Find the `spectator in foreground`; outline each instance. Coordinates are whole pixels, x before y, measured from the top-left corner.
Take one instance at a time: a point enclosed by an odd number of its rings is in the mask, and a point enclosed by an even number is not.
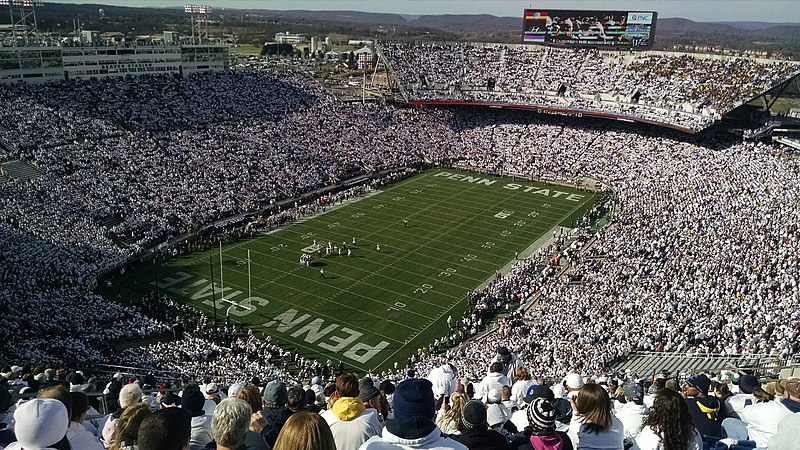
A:
[[[641,385],[632,380],[627,382],[623,386],[623,393],[625,401],[616,412],[617,416],[622,423],[624,428],[626,443],[632,442],[640,431],[642,427],[643,420],[648,415],[648,409],[643,403],[644,396]]]
[[[457,432],[464,407],[469,400],[465,393],[460,392],[456,392],[450,396],[450,408],[445,412],[443,412],[436,422],[442,431],[447,434],[452,434]]]
[[[184,410],[180,408],[171,407],[159,410],[144,419],[139,429],[137,440],[138,446],[138,450],[188,450],[191,431],[191,416]]]
[[[146,417],[152,415],[152,411],[146,403],[140,402],[125,409],[119,419],[108,450],[137,450],[137,446],[138,432],[141,424]]]
[[[462,414],[460,427],[461,434],[452,436],[453,439],[463,444],[471,450],[486,449],[502,449],[507,446],[507,442],[504,436],[498,432],[489,428],[487,412],[486,406],[481,402],[477,400],[470,400],[465,406]]]
[[[276,380],[272,380],[266,385],[263,392],[263,398],[264,406],[261,412],[262,417],[264,421],[264,426],[260,433],[262,437],[269,446],[273,446],[281,429],[292,413],[287,406],[288,398],[288,391],[286,386],[283,382]]]
[[[252,409],[246,401],[236,398],[227,398],[219,403],[215,409],[211,424],[211,431],[214,441],[206,445],[205,449],[230,450],[268,450],[269,448],[258,433],[250,431],[250,427],[253,416]]]
[[[292,415],[287,421],[279,434],[273,450],[337,450],[333,435],[330,428],[327,423],[319,414],[308,412],[300,412]]]
[[[97,437],[84,427],[84,423],[89,407],[88,398],[86,394],[80,391],[70,392],[72,406],[70,413],[70,422],[67,437],[71,447],[75,450],[79,449],[84,450],[104,450],[104,447]]]
[[[523,434],[529,440],[518,447],[518,450],[572,450],[573,446],[571,441],[565,432],[556,431],[556,427],[555,423],[557,414],[554,408],[546,398],[539,397],[533,400],[525,411],[526,412],[529,426],[525,427]]]
[[[778,432],[770,438],[768,448],[771,450],[792,450],[797,448],[797,445],[800,440],[800,414],[791,414],[782,420],[778,425]]]
[[[191,423],[191,429],[190,450],[200,450],[207,444],[213,440],[211,433],[211,425],[212,417],[205,414],[204,408],[206,399],[197,385],[192,385],[184,390],[181,399],[181,408],[187,411],[192,418]]]
[[[723,424],[727,437],[734,441],[753,441],[758,448],[766,448],[770,439],[778,432],[778,425],[784,418],[800,412],[800,379],[791,379],[789,380],[781,380],[780,384],[783,388],[783,397],[777,401],[757,403],[745,408],[742,414],[742,420],[726,419]]]
[[[14,413],[15,425],[15,432],[17,441],[9,445],[5,450],[26,450],[31,449],[35,450],[52,448],[63,440],[67,432],[69,421],[69,416],[66,406],[57,399],[34,399],[22,404]]]
[[[655,397],[653,406],[644,421],[642,429],[637,435],[631,450],[703,450],[702,438],[697,430],[692,424],[692,418],[681,394],[670,389],[663,389]]]
[[[378,416],[378,410],[374,408],[366,408],[364,402],[359,398],[360,390],[359,380],[355,374],[345,373],[336,378],[336,390],[333,396],[335,400],[331,408],[320,415],[328,424],[333,435],[338,450],[356,450],[366,441],[372,437],[380,434],[382,428]],[[380,391],[375,390],[373,394]]]
[[[577,449],[623,450],[624,428],[621,421],[612,415],[610,398],[606,390],[603,386],[594,383],[582,386],[577,395],[572,401],[573,414],[568,434],[573,444]]]
[[[380,436],[373,436],[361,446],[359,450],[390,450],[409,449],[468,450],[464,445],[444,435],[434,422],[434,418],[436,414],[432,388],[432,384],[428,380],[411,378],[398,384],[393,397],[394,418],[387,421],[386,427]]]
[[[120,408],[102,420],[106,420],[103,426],[98,426],[98,430],[102,430],[102,438],[107,443],[111,442],[115,432],[118,421],[125,409],[142,401],[143,394],[139,385],[135,383],[124,385],[120,390],[118,400]]]
[[[692,423],[698,430],[702,436],[708,436],[714,438],[724,437],[719,419],[720,401],[715,397],[708,395],[710,387],[710,381],[707,376],[703,374],[691,376],[687,379],[682,389],[682,393],[692,418]]]

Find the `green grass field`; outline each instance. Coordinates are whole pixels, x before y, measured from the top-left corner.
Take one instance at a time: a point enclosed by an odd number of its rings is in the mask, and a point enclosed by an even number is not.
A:
[[[472,291],[555,226],[570,226],[593,202],[594,194],[586,191],[458,171],[433,169],[386,187],[375,194],[328,210],[325,214],[223,248],[225,300],[220,300],[220,273],[218,249],[181,257],[162,265],[158,273],[161,292],[197,306],[211,315],[213,310],[209,257],[213,256],[217,314],[222,321],[229,312],[231,321],[253,329],[257,335],[268,334],[276,341],[309,357],[344,362],[346,366],[362,371],[385,369],[397,361],[403,363],[414,350],[447,333],[447,316],[457,319],[466,307],[465,293]],[[154,277],[152,268],[134,271],[124,286],[140,292],[153,290]],[[325,256],[318,258],[313,242],[351,247],[352,256]],[[302,253],[313,254],[314,266],[304,267],[299,262]],[[248,299],[247,251],[250,251],[251,295]]]

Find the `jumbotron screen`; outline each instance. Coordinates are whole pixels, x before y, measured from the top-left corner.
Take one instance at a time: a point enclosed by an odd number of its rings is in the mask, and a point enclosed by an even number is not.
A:
[[[579,10],[542,10],[526,9],[524,19],[523,42],[559,45],[634,48],[646,49],[652,46],[657,16],[656,12],[599,11]]]

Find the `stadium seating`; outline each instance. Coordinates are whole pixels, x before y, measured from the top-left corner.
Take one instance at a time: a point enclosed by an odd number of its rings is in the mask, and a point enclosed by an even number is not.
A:
[[[485,43],[434,43],[382,42],[378,52],[395,75],[408,101],[415,103],[448,102],[484,103],[536,109],[547,108],[559,111],[574,111],[662,124],[692,132],[702,130],[718,120],[729,111],[779,83],[800,72],[800,65],[787,61],[759,61],[754,59],[657,52],[628,52]]]

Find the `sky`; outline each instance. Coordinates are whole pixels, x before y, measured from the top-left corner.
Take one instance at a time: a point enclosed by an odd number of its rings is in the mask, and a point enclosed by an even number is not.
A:
[[[371,0],[199,0],[195,1],[155,0],[55,0],[56,3],[95,3],[122,6],[149,6],[162,7],[177,6],[186,3],[209,5],[215,8],[250,8],[279,10],[296,9],[319,10],[349,10],[406,14],[411,15],[436,14],[490,14],[501,16],[521,17],[524,9],[532,6],[537,9],[596,9],[657,11],[660,17],[681,17],[697,21],[713,22],[724,21],[753,21],[783,23],[800,23],[800,0],[588,0]]]

